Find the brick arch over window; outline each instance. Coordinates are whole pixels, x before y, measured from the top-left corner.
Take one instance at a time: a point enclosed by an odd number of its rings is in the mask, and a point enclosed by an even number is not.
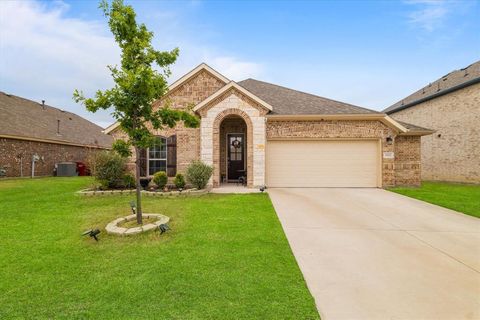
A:
[[[250,118],[246,113],[241,110],[235,108],[231,108],[223,111],[218,114],[215,119],[213,125],[213,165],[214,169],[213,176],[213,186],[215,187],[219,186],[220,182],[220,126],[222,122],[226,117],[231,116],[237,116],[243,119],[246,125],[247,129],[247,135],[246,139],[247,147],[246,153],[247,153],[247,187],[253,187],[253,126],[252,122]]]

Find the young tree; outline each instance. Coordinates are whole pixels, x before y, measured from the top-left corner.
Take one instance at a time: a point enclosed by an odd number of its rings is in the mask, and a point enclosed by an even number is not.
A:
[[[140,183],[140,163],[138,157],[140,149],[150,147],[156,139],[147,127],[158,129],[166,127],[172,128],[181,120],[186,127],[195,127],[199,126],[199,121],[190,110],[178,110],[172,109],[166,104],[155,111],[152,107],[152,102],[161,98],[167,93],[168,89],[167,79],[171,74],[169,66],[175,62],[179,53],[178,48],[168,52],[155,50],[151,43],[154,34],[148,30],[144,24],[137,24],[135,11],[132,6],[123,4],[123,0],[115,0],[110,4],[106,1],[102,1],[99,6],[103,11],[113,35],[121,50],[121,66],[108,66],[115,84],[113,88],[104,91],[98,90],[93,98],[86,98],[82,91],[74,90],[73,99],[78,103],[82,103],[90,112],[95,112],[101,109],[115,108],[112,114],[128,137],[128,140],[117,140],[112,147],[123,156],[131,156],[131,149],[135,149],[136,161],[136,175],[137,223],[142,224],[141,188]]]

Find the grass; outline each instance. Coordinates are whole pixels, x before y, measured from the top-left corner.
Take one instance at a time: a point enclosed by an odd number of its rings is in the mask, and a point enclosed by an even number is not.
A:
[[[455,183],[435,182],[423,182],[421,188],[392,188],[391,191],[424,201],[464,213],[476,217],[480,218],[480,185],[459,184]]]
[[[129,196],[80,197],[73,192],[92,184],[88,178],[45,178],[0,181],[0,319],[24,318],[39,319],[130,319],[134,318],[157,319],[319,319],[318,314],[267,194],[227,195],[206,195],[194,198],[161,199],[144,197],[145,212],[166,214],[171,217],[171,231],[161,236],[156,232],[130,237],[116,237],[101,233],[99,242],[81,235],[82,231],[94,227],[102,228],[116,217],[130,214]]]

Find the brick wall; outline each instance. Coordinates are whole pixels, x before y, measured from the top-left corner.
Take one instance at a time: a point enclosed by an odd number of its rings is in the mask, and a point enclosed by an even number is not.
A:
[[[395,182],[396,186],[420,186],[421,182],[421,147],[420,136],[397,136],[395,139]]]
[[[320,139],[337,138],[345,138],[362,139],[366,138],[381,139],[382,144],[382,148],[381,152],[394,152],[394,144],[387,144],[386,139],[388,136],[395,137],[395,133],[388,127],[379,121],[337,120],[318,121],[271,121],[267,122],[267,139],[284,138],[316,138]],[[382,158],[382,187],[395,186],[395,160]]]
[[[6,166],[7,177],[20,177],[23,169],[23,176],[31,176],[31,163],[32,157],[35,153],[44,159],[35,163],[35,176],[49,176],[53,175],[54,165],[59,162],[70,161],[80,161],[85,162],[90,154],[99,150],[84,147],[64,145],[40,142],[12,139],[0,138],[0,167]]]
[[[177,109],[186,109],[202,101],[225,85],[222,81],[205,70],[202,70],[194,75],[188,80],[168,93],[165,98],[154,103],[154,109],[159,108],[167,104],[172,108]],[[200,158],[200,128],[185,128],[181,122],[173,129],[156,130],[150,129],[156,135],[167,137],[173,134],[177,134],[177,172],[182,174],[192,161]],[[112,131],[111,135],[116,139],[125,138],[125,134],[119,129]],[[133,155],[130,160],[129,165],[130,170],[134,173],[134,163],[135,155],[133,151]]]
[[[426,180],[449,181],[459,182],[480,183],[480,83],[456,91],[395,113],[391,115],[394,119],[408,122],[431,129],[438,131],[431,135],[422,137],[422,178]]]

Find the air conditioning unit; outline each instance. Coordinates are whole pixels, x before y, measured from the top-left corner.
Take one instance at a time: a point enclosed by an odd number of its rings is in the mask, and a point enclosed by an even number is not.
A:
[[[67,177],[70,176],[77,176],[77,172],[76,168],[77,166],[75,162],[62,162],[57,164],[57,176]]]

